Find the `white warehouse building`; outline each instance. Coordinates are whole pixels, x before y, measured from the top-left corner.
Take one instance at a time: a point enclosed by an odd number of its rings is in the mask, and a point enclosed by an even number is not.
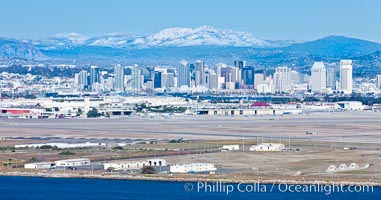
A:
[[[77,158],[79,159],[75,159],[59,160],[54,162],[56,166],[62,167],[66,167],[79,166],[90,165],[91,163],[89,159],[81,158]]]
[[[282,150],[286,149],[284,144],[278,143],[260,143],[262,144],[254,145],[248,149],[251,151],[284,151]]]
[[[224,145],[220,148],[221,150],[222,151],[230,151],[239,150],[239,145]]]
[[[112,169],[117,170],[126,170],[139,169],[145,166],[167,166],[166,160],[162,159],[149,159],[146,161],[128,161],[112,163],[104,163],[104,170]]]
[[[193,163],[189,164],[179,164],[171,165],[170,168],[170,173],[190,173],[207,172],[213,172],[217,170],[216,166],[214,164],[210,163]]]
[[[40,162],[38,163],[29,163],[24,165],[24,168],[27,169],[50,169],[55,167],[55,164],[51,162]]]

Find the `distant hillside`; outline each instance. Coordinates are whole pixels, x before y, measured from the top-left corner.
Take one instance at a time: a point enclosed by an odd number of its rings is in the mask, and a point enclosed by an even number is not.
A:
[[[0,38],[0,58],[13,58],[31,60],[41,60],[45,58],[45,56],[33,45],[29,43],[20,41],[18,40],[4,38]]]
[[[328,57],[332,57],[345,58],[363,55],[368,54],[381,50],[381,44],[364,40],[352,38],[341,36],[330,36],[324,38],[313,41],[298,44],[294,44],[284,48],[287,51],[297,52]]]

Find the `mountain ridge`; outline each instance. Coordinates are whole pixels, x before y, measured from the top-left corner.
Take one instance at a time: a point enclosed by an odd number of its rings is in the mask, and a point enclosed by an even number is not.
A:
[[[381,43],[342,36],[329,36],[312,41],[302,42],[304,43],[288,40],[272,40],[256,37],[251,33],[235,31],[227,29],[219,29],[209,26],[201,26],[196,28],[183,28],[179,27],[163,29],[157,33],[145,36],[126,33],[113,33],[90,37],[76,33],[69,33],[59,34],[49,37],[36,40],[20,40],[5,38],[0,38],[0,57],[9,57],[38,60],[46,58],[44,54],[50,59],[60,58],[61,59],[68,59],[71,55],[75,55],[80,59],[84,57],[101,57],[107,59],[102,54],[108,55],[110,60],[114,57],[126,54],[131,55],[128,59],[142,59],[145,55],[135,54],[134,50],[146,49],[150,51],[137,51],[140,52],[149,52],[156,56],[161,56],[160,52],[164,49],[171,48],[172,56],[168,54],[166,56],[179,57],[176,55],[187,55],[186,52],[178,52],[185,50],[181,47],[192,47],[193,53],[201,55],[210,49],[214,57],[223,57],[227,55],[226,52],[230,50],[232,55],[238,56],[235,47],[242,47],[246,49],[256,49],[256,52],[262,52],[265,57],[268,53],[269,59],[276,52],[292,53],[292,55],[313,55],[330,58],[341,58],[356,57],[372,53],[377,51],[381,51]],[[177,48],[180,51],[173,51]],[[208,48],[213,45],[214,48]],[[243,54],[247,56],[250,54]]]

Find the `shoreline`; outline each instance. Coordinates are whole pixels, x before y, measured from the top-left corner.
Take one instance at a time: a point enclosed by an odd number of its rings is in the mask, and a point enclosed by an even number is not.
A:
[[[135,175],[113,175],[93,174],[89,175],[73,174],[52,174],[40,173],[18,172],[0,172],[0,176],[28,177],[43,178],[67,178],[90,179],[117,180],[122,180],[145,181],[154,181],[177,182],[198,182],[221,183],[229,183],[236,184],[240,183],[247,184],[280,184],[284,183],[288,184],[307,185],[318,185],[341,184],[345,186],[354,185],[365,185],[370,186],[381,187],[381,182],[376,182],[366,181],[362,182],[352,181],[334,181],[330,180],[324,181],[314,180],[301,180],[279,179],[254,179],[250,180],[236,179],[235,180],[222,178],[203,178],[175,177],[171,177]]]

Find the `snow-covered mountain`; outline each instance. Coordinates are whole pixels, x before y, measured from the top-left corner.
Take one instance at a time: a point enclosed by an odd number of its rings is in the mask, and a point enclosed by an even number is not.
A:
[[[203,26],[196,28],[171,28],[165,29],[155,34],[146,37],[146,46],[188,46],[211,45],[236,46],[243,46],[266,47],[273,46],[273,44],[269,41],[261,38],[255,37],[250,33],[242,32],[238,32],[230,30],[224,29],[218,29],[208,26]]]
[[[164,29],[154,34],[146,36],[142,36],[129,34],[124,34],[120,33],[103,35],[89,38],[82,35],[73,33],[67,34],[62,34],[47,38],[35,41],[33,41],[33,44],[42,49],[50,49],[69,48],[75,46],[95,46],[119,48],[139,48],[162,47],[174,47],[197,46],[205,45],[247,47],[285,47],[295,42],[291,41],[275,41],[256,37],[251,33],[228,30],[229,29],[219,29],[209,26],[202,26],[197,28],[170,28]]]
[[[89,38],[86,36],[76,33],[66,33],[62,34],[58,34],[50,37],[32,41],[32,44],[36,46],[37,48],[46,50],[51,49],[58,49],[74,47],[80,45],[84,44]]]

